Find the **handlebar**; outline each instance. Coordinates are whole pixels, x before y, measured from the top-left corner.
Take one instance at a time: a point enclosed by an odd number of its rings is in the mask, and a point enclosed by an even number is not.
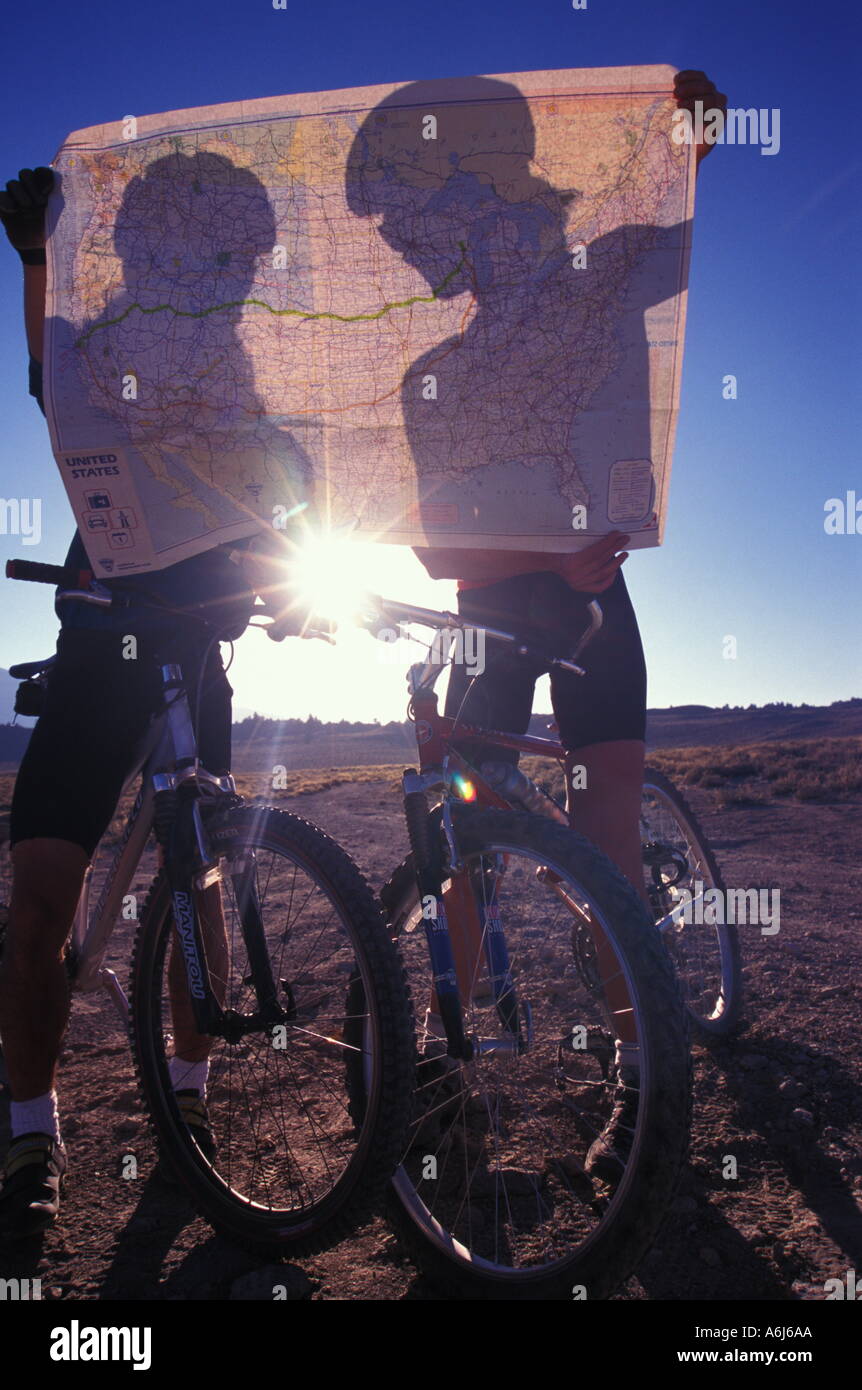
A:
[[[7,578],[23,581],[41,583],[59,587],[61,591],[56,596],[56,602],[77,601],[103,608],[110,608],[116,604],[115,596],[94,582],[94,576],[91,570],[13,559],[6,562],[5,574]]]
[[[91,570],[16,559],[11,559],[6,562],[5,573],[7,578],[24,581],[48,584],[65,588],[86,589],[94,577]]]
[[[396,622],[409,622],[442,630],[462,629],[468,627],[484,631],[486,635],[502,641],[514,642],[519,640],[511,633],[465,621],[462,617],[447,611],[438,611],[412,605],[396,600],[390,600],[377,595],[366,595],[366,603],[377,610],[374,618],[363,625],[373,625],[375,620],[382,616]]]
[[[447,611],[437,611],[388,599],[378,595],[368,594],[363,602],[371,612],[361,620],[361,625],[370,628],[377,626],[382,618],[395,622],[415,623],[442,631],[467,628],[484,633],[486,637],[516,646],[523,655],[537,654],[547,659],[550,665],[582,676],[586,673],[574,660],[585,648],[602,626],[603,616],[600,604],[593,598],[586,606],[590,615],[590,624],[580,638],[570,659],[559,657],[550,657],[519,635],[505,630],[479,624]]]
[[[7,560],[5,569],[6,577],[20,581],[41,583],[57,586],[60,590],[55,599],[59,603],[75,601],[106,609],[129,605],[128,596],[109,589],[98,581],[91,570],[16,559]],[[252,616],[262,616],[270,620],[264,629],[272,640],[279,642],[288,636],[318,638],[330,642],[334,640],[329,632],[300,625],[294,611],[266,606],[253,610]],[[205,623],[205,619],[196,614],[189,614],[180,609],[174,609],[160,603],[158,607],[162,611],[196,619]]]
[[[516,646],[523,655],[539,655],[551,665],[581,675],[586,672],[574,662],[602,626],[603,616],[599,603],[594,599],[587,604],[591,622],[580,638],[570,658],[551,657],[533,643],[512,632],[467,621],[463,617],[448,611],[438,611],[367,593],[362,600],[365,611],[359,621],[361,626],[370,629],[379,626],[381,618],[394,622],[414,623],[441,631],[468,628],[485,634],[488,638]],[[62,588],[57,600],[74,600],[101,607],[112,607],[117,597],[96,582],[90,570],[10,558],[5,567],[6,578],[48,584]],[[298,632],[296,614],[288,608],[280,610],[267,605],[256,612],[271,620],[265,629],[272,640],[278,642],[291,635],[314,637],[333,642],[332,632],[307,627]]]

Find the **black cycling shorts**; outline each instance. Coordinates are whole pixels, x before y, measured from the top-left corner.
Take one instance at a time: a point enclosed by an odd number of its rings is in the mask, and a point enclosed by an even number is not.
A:
[[[562,744],[568,751],[606,741],[645,739],[646,722],[646,668],[638,626],[621,570],[610,587],[596,596],[603,612],[603,624],[577,661],[587,672],[583,677],[561,670],[551,670],[552,705]],[[591,595],[574,592],[559,575],[538,571],[459,592],[459,614],[467,620],[513,631],[555,656],[568,656],[589,622],[588,605]],[[476,679],[460,714],[465,723],[521,735],[529,728],[536,679],[548,669],[547,663],[518,656],[511,647],[489,639],[486,643],[484,672]],[[444,712],[454,718],[470,685],[470,667],[457,663],[452,670]],[[517,753],[487,747],[483,753],[472,749],[473,759],[487,757],[502,761],[517,761]]]
[[[124,659],[122,634],[112,631],[73,628],[60,631],[55,665],[50,670],[44,706],[19,769],[11,805],[10,844],[37,837],[60,838],[80,845],[90,858],[109,825],[152,714],[160,708],[163,700],[158,662],[167,652],[156,649],[157,634],[138,638],[137,659]],[[231,752],[231,689],[216,645],[210,649],[201,690],[200,720],[197,729],[200,761],[216,776],[229,771]],[[205,639],[185,637],[179,640],[170,657],[180,662],[188,689],[192,716],[195,721],[198,682],[206,652]]]

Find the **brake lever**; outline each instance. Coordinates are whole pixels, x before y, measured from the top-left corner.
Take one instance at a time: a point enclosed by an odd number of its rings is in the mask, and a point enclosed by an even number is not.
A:
[[[332,645],[336,645],[336,640],[332,633],[318,629],[308,628],[301,631],[296,630],[295,618],[273,619],[264,629],[269,639],[279,643],[288,637],[294,637],[323,640]]]

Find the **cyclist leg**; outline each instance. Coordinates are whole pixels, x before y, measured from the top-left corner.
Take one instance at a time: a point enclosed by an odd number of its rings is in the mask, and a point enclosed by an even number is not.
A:
[[[640,810],[644,762],[644,739],[647,728],[647,671],[638,626],[621,570],[611,585],[596,596],[602,607],[602,626],[579,659],[585,676],[557,670],[551,673],[551,700],[567,761],[566,807],[572,826],[613,860],[646,904],[648,900],[641,864]],[[617,1017],[617,1062],[626,1062],[626,1047],[637,1043],[626,985],[619,975],[600,924],[593,919],[592,927],[605,994]],[[571,638],[577,638],[585,626],[585,604],[592,595],[570,592]],[[590,1152],[600,1156],[613,1142],[616,1120],[627,1118],[623,1104]],[[628,1090],[638,1085],[633,1073],[628,1073]]]
[[[62,954],[71,926],[85,870],[114,812],[130,762],[149,715],[149,694],[137,662],[123,660],[122,637],[112,632],[63,630],[46,692],[45,708],[34,729],[16,779],[11,810],[10,841],[12,848],[13,887],[0,982],[0,1032],[13,1102],[24,1102],[53,1090],[59,1052],[68,1017],[68,995]]]
[[[536,680],[542,669],[536,663],[516,655],[508,644],[488,640],[484,652],[484,669],[473,680],[464,664],[452,666],[445,706],[445,715],[471,725],[520,734],[526,732],[529,725]],[[526,575],[458,592],[459,612],[466,623],[487,624],[505,629],[527,624],[532,602],[533,575]],[[472,901],[472,890],[459,879],[450,886],[447,909],[460,920],[461,929],[451,937],[456,972],[463,997],[468,998],[481,971],[482,950],[481,929]],[[478,767],[485,760],[518,763],[518,752],[476,742],[462,744],[465,757]],[[436,1021],[438,1012],[436,997],[432,994],[428,1018]]]
[[[639,823],[645,752],[646,703],[646,668],[637,622],[621,572],[609,588],[597,596],[604,614],[603,626],[584,651],[582,663],[587,675],[580,677],[564,671],[554,671],[551,680],[553,708],[570,768],[576,768],[574,782],[567,776],[567,807],[573,827],[600,847],[626,875],[641,897],[647,902],[642,870]]]
[[[452,667],[445,705],[446,716],[458,717],[465,723],[520,735],[526,733],[529,726],[536,681],[544,668],[537,662],[517,655],[509,645],[489,639],[485,645],[483,672],[472,680],[465,666],[459,664]],[[553,576],[525,574],[491,584],[459,591],[459,613],[467,623],[486,624],[508,630],[528,631],[538,615],[547,613],[538,593]],[[476,743],[467,747],[468,756],[477,764],[486,759],[518,763],[518,752]]]
[[[646,904],[648,900],[644,883],[639,823],[646,747],[641,739],[600,742],[575,748],[570,753],[571,764],[584,769],[584,786],[572,792],[569,782],[570,799],[567,806],[572,826],[600,847],[624,873]]]
[[[13,885],[0,979],[0,1035],[12,1099],[17,1103],[28,1102],[55,1090],[57,1060],[69,1013],[69,996],[63,954],[89,858],[82,846],[64,839],[38,836],[16,844],[12,851]]]
[[[551,677],[552,705],[569,762],[585,771],[573,785],[567,777],[567,805],[574,828],[598,845],[626,874],[641,897],[646,901],[641,864],[639,821],[645,751],[646,699],[646,669],[638,625],[621,571],[610,586],[598,596],[603,610],[603,626],[584,652],[585,676],[554,670]],[[551,573],[535,573],[460,592],[459,610],[465,619],[535,633],[563,653],[586,627],[588,594],[573,592],[561,577]],[[528,727],[538,669],[499,644],[489,643],[485,671],[472,685],[461,713],[465,721],[522,734]],[[453,669],[445,712],[454,716],[469,687],[469,677],[462,666]],[[486,750],[495,760],[507,756],[504,750]]]
[[[587,674],[581,678],[563,671],[552,672],[552,700],[562,742],[567,752],[567,770],[583,767],[587,778],[567,776],[567,807],[573,827],[601,848],[619,866],[646,904],[640,845],[640,812],[646,718],[646,670],[638,627],[621,571],[609,587],[597,595],[603,611],[603,626],[585,649],[581,663]],[[639,1042],[626,982],[618,971],[602,925],[592,917],[591,926],[605,996],[616,1020],[615,1056],[616,1076],[614,1106],[609,1120],[590,1147],[585,1166],[587,1171],[613,1181],[628,1157],[639,1110],[641,1070]]]
[[[37,723],[16,780],[9,835],[13,846],[13,891],[0,984],[0,1027],[13,1101],[52,1090],[57,1060],[70,1006],[62,960],[86,867],[111,819],[149,718],[158,706],[161,690],[154,653],[156,640],[150,632],[139,639],[136,659],[125,659],[126,634],[100,629],[63,629],[46,696],[45,711]],[[201,699],[199,749],[204,766],[218,774],[228,771],[230,759],[231,690],[216,650],[210,654]],[[205,943],[216,993],[226,977],[227,947],[218,884],[197,894]],[[196,1063],[208,1055],[211,1040],[201,1038],[194,1027],[182,958],[170,962],[178,1000],[177,1055]],[[184,653],[193,722],[197,719],[196,697],[203,647],[188,644]]]

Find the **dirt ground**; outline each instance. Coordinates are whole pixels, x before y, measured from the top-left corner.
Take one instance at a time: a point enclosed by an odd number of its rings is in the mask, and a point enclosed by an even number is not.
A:
[[[859,1056],[858,981],[862,972],[862,870],[858,848],[861,794],[839,803],[717,807],[708,791],[691,795],[731,886],[780,888],[781,928],[775,936],[762,936],[757,926],[742,928],[747,1003],[745,1028],[731,1044],[695,1049],[695,1104],[691,1163],[657,1242],[618,1298],[628,1300],[823,1300],[825,1281],[862,1268],[862,1063]],[[329,1252],[275,1268],[219,1239],[152,1171],[155,1150],[140,1106],[124,1032],[107,996],[77,996],[63,1055],[60,1110],[72,1168],[60,1224],[41,1241],[22,1246],[0,1245],[0,1277],[41,1277],[43,1297],[77,1300],[271,1299],[273,1283],[286,1285],[289,1297],[319,1300],[414,1300],[440,1297],[403,1252],[381,1218]],[[342,786],[281,803],[325,828],[352,853],[376,889],[401,856],[405,839],[397,793],[390,781]],[[116,933],[111,961],[124,981],[128,972],[127,941]],[[138,1158],[138,1180],[121,1177],[122,1158],[131,1152]],[[0,1152],[6,1148],[7,1094],[0,1098]],[[727,1154],[736,1158],[738,1178],[723,1178]]]

